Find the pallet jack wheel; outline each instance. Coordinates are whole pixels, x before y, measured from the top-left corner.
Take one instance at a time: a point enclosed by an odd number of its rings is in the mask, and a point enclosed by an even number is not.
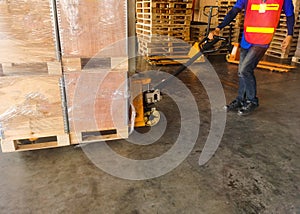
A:
[[[154,126],[159,122],[160,118],[160,112],[158,111],[154,108],[155,109],[151,109],[151,111],[149,111],[145,112],[144,118],[146,126]]]
[[[226,60],[228,61],[229,60],[231,55],[229,54],[226,55]]]

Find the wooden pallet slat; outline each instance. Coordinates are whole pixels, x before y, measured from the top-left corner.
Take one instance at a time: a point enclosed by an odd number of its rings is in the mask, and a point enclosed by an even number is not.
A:
[[[128,127],[124,127],[126,128],[118,129],[114,128],[108,129],[103,130],[102,128],[101,130],[85,131],[71,132],[70,136],[71,142],[71,144],[78,144],[91,143],[105,141],[111,140],[124,139],[128,138]]]
[[[1,146],[2,152],[8,152],[25,151],[43,149],[54,148],[71,145],[70,144],[70,139],[69,134],[61,134],[63,135],[47,136],[43,135],[39,138],[34,139],[30,138],[18,138],[11,140],[5,140],[1,139]]]
[[[62,58],[62,64],[64,73],[65,72],[76,72],[86,70],[91,70],[98,71],[110,69],[117,70],[127,71],[128,69],[128,57],[103,57],[96,58],[98,57],[90,58],[70,58],[66,57],[68,58]]]

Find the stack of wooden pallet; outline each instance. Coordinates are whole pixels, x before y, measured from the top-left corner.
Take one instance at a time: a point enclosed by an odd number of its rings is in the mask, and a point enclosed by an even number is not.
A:
[[[136,28],[139,45],[139,53],[144,56],[163,55],[187,55],[190,46],[185,41],[190,41],[190,25],[192,18],[192,0],[187,0],[183,1],[177,0],[169,0],[165,1],[159,0],[136,0],[136,7],[137,21]]]
[[[300,22],[300,2],[298,1],[294,1],[295,9],[295,17],[297,25],[297,27],[295,28],[299,28]],[[299,33],[296,50],[294,55],[292,59],[293,62],[300,63],[300,33]],[[298,9],[298,14],[297,12]]]
[[[280,18],[280,20],[279,25],[276,31],[273,39],[268,50],[267,49],[266,55],[272,56],[278,58],[287,59],[291,59],[295,54],[297,47],[297,43],[300,31],[300,2],[298,1],[294,1],[295,13],[295,22],[293,39],[291,44],[285,52],[282,52],[281,47],[282,41],[286,38],[287,32],[286,17],[283,11]]]
[[[300,37],[299,35],[298,44],[297,42],[297,47],[294,57],[292,59],[293,62],[300,63]]]
[[[47,1],[25,0],[12,0],[10,1],[0,1],[0,65],[0,98],[3,102],[0,108],[0,135],[2,152],[7,152],[57,147],[73,144],[121,138],[128,137],[127,110],[127,50],[126,41],[127,21],[126,0],[117,0],[108,2],[86,0],[78,1],[52,1],[52,5]]]
[[[201,23],[200,24],[196,23],[194,24],[192,24],[190,28],[190,40],[193,41],[199,41],[199,38],[204,38],[206,34],[207,28],[207,24]]]
[[[235,19],[232,23],[231,22],[232,27],[230,31],[230,26],[226,26],[221,32],[221,36],[228,37],[229,39],[230,35],[233,42],[239,42],[243,31],[243,29],[244,13],[242,12],[238,14],[238,15]],[[229,11],[235,4],[236,2],[236,0],[219,0],[218,3],[219,10],[218,17],[219,24],[222,23],[222,22]]]

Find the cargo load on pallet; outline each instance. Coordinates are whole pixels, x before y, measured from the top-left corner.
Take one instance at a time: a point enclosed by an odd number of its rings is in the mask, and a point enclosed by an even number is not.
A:
[[[19,151],[58,147],[74,144],[124,138],[128,138],[128,98],[127,73],[128,69],[127,40],[127,1],[123,0],[105,1],[66,1],[54,0],[41,2],[36,0],[14,0],[0,2],[1,13],[0,18],[0,98],[3,102],[0,108],[0,133],[1,147],[3,152]]]

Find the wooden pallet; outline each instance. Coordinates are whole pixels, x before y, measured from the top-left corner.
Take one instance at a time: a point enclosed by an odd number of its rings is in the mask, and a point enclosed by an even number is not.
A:
[[[183,35],[181,36],[183,38],[170,37],[171,36],[161,35],[151,35],[139,34],[138,32],[137,36],[139,41],[141,41],[150,43],[154,42],[152,43],[161,42],[182,42],[186,40],[182,39],[185,37]]]
[[[186,63],[190,58],[188,55],[176,56],[178,55],[173,55],[169,56],[152,56],[144,57],[144,58],[149,64],[154,65],[182,65]],[[195,61],[195,63],[200,62],[205,62],[205,61],[204,57],[200,57],[199,59]]]
[[[83,130],[76,132],[71,132],[70,135],[70,140],[71,144],[75,144],[90,143],[105,141],[111,140],[124,139],[128,138],[128,127],[123,127],[122,129],[118,129],[114,128],[108,129],[95,130],[91,131],[92,130],[87,131],[83,131]]]
[[[227,26],[223,29],[222,30],[220,35],[226,37],[232,36],[231,37],[232,41],[235,42],[239,42],[243,31],[244,14],[240,13],[231,23],[232,27],[232,31],[230,33],[230,26]],[[218,1],[219,10],[218,17],[218,23],[220,24],[222,22],[232,6],[236,3],[236,0],[231,0],[233,1],[228,0],[230,1]]]
[[[138,37],[138,42],[144,44],[148,47],[156,47],[173,46],[186,46],[190,43],[183,41],[183,40],[172,37],[162,35],[158,35],[156,36],[146,37],[146,39],[142,38],[143,37]]]
[[[192,25],[190,29],[190,41],[198,41],[200,37],[204,37],[206,33],[207,27],[208,26],[199,25],[201,26],[193,25]]]
[[[170,35],[160,35],[156,34],[150,35],[137,34],[138,39],[140,42],[140,40],[150,43],[154,41],[152,40],[156,40],[159,39],[159,36],[163,36],[165,38],[169,38],[170,40],[175,39],[177,39],[181,41],[188,42],[190,41],[190,33],[188,33],[185,35],[179,34],[178,32],[178,35],[168,36]]]
[[[192,1],[189,1],[189,3],[185,2],[174,2],[162,1],[158,2],[154,1],[145,1],[141,2],[137,1],[136,3],[136,7],[145,9],[143,8],[165,9],[170,9],[177,8],[175,9],[182,8],[192,8],[193,4]]]
[[[169,19],[164,16],[161,18],[153,19],[137,19],[137,23],[144,25],[147,25],[153,27],[162,26],[160,25],[167,26],[171,25],[176,26],[181,26],[181,28],[184,24],[186,26],[190,25],[191,21],[189,18],[191,16],[187,16],[188,18],[184,19],[186,18]]]
[[[149,33],[143,33],[145,32],[141,29],[137,29],[137,36],[138,38],[148,42],[152,42],[154,37],[154,39],[159,38],[159,36],[161,36],[165,38],[173,39],[177,39],[188,42],[189,40],[190,42],[190,32],[188,31],[184,33],[180,32],[174,33],[176,32],[170,33],[165,33],[159,32],[151,34]]]
[[[185,25],[175,24],[157,24],[151,25],[139,23],[137,23],[136,26],[137,30],[142,30],[144,34],[155,34],[161,33],[176,34],[181,32],[184,34],[185,34],[190,31],[189,30],[190,27]],[[160,35],[162,34],[158,34]]]
[[[266,55],[282,59],[288,59],[292,58],[295,54],[296,49],[297,45],[297,41],[300,33],[300,19],[296,18],[300,15],[299,10],[299,3],[296,2],[295,6],[296,22],[294,26],[294,33],[292,42],[288,48],[285,52],[286,53],[282,53],[281,49],[281,45],[285,38],[286,38],[287,32],[286,17],[283,11],[282,14],[281,12],[279,24],[277,28],[272,41],[270,45],[270,48],[267,50]]]
[[[164,24],[160,24],[158,23],[150,25],[148,24],[141,23],[137,23],[136,26],[137,29],[142,29],[149,32],[150,33],[155,33],[157,31],[168,32],[175,31],[181,31],[186,32],[184,31],[189,31],[190,26],[178,24],[169,24],[171,23]]]
[[[36,135],[36,138],[23,138],[19,137],[15,139],[5,140],[1,139],[1,146],[2,152],[8,152],[25,151],[42,149],[53,148],[61,147],[70,145],[70,141],[69,134],[64,134],[60,135],[47,136],[43,135]]]
[[[138,40],[139,44],[139,49],[140,53],[146,55],[146,56],[153,55],[165,55],[163,54],[172,55],[186,55],[190,48],[190,44],[181,40],[170,37],[164,36],[166,37],[162,37],[158,36],[160,37],[154,37],[153,40],[144,40],[143,38],[139,38]]]
[[[158,46],[153,42],[157,38],[156,35],[161,35],[166,37],[180,39],[184,41],[190,41],[190,25],[192,18],[192,7],[193,3],[191,0],[183,2],[183,1],[154,1],[136,1],[136,11],[137,17],[136,32],[139,39],[139,53],[146,56],[153,55],[160,55],[165,54],[169,55],[178,54],[186,54],[187,51],[180,47],[175,47],[175,45],[169,45],[161,44]],[[152,36],[156,37],[155,39],[152,39]]]
[[[139,47],[139,53],[143,56],[151,56],[160,55],[167,56],[180,55],[184,55],[188,54],[189,50],[190,49],[182,48],[147,48]]]
[[[45,74],[54,75],[61,75],[62,73],[62,68],[61,63],[57,61],[52,61],[54,62],[46,62],[26,63],[17,63],[13,62],[7,63],[0,63],[1,71],[2,69],[2,74],[7,76],[12,75],[41,75]]]
[[[142,20],[143,19],[147,19],[148,18],[145,17],[149,17],[148,19],[151,20],[155,23],[155,22],[159,22],[161,20],[157,20],[157,18],[175,20],[191,20],[191,16],[190,13],[176,13],[172,14],[156,13],[141,13],[137,12],[137,20],[139,20],[141,16]],[[142,16],[143,15],[148,15],[146,16]]]
[[[127,71],[128,69],[128,58],[126,57],[108,57],[104,58],[63,58],[62,61],[63,71],[66,72],[76,72],[86,70],[90,70],[97,71],[110,69]]]
[[[281,59],[291,59],[293,55],[291,55],[287,53],[282,53],[281,51],[273,50],[268,50],[265,55],[270,56]]]
[[[223,7],[234,6],[236,2],[236,0],[232,0],[234,1],[218,1],[218,6]]]
[[[260,68],[267,69],[271,71],[286,72],[290,71],[292,69],[296,68],[295,66],[287,65],[276,63],[265,61],[260,61],[257,67]],[[228,62],[236,64],[239,64],[240,52],[240,50],[239,43],[233,43],[233,48],[231,53],[227,59]]]
[[[261,61],[258,65],[257,68],[260,68],[272,71],[283,72],[285,73],[290,71],[290,70],[295,68],[294,66],[284,65],[276,63],[273,63]],[[239,61],[235,60],[226,60],[229,62],[235,64],[239,64]]]

